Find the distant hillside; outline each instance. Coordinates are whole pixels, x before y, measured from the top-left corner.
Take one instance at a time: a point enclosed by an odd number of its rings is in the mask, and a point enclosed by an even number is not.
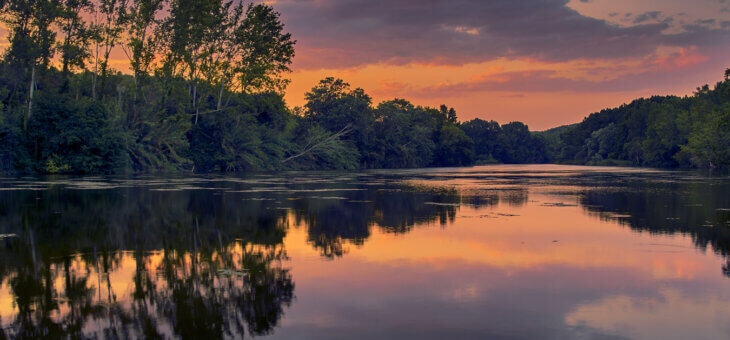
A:
[[[713,89],[706,85],[698,88],[694,95],[685,97],[669,96],[657,96],[635,100],[629,104],[591,114],[580,123],[559,127],[535,134],[545,139],[550,157],[554,162],[595,165],[624,165],[668,168],[685,167],[713,168],[730,166],[730,82],[727,80],[717,83]]]
[[[517,122],[500,125],[496,122],[476,119],[462,123],[460,127],[474,143],[473,152],[475,164],[504,163],[552,163],[600,165],[639,166],[665,168],[730,168],[730,83],[727,79],[730,74],[728,69],[725,81],[717,83],[713,89],[706,85],[698,88],[694,95],[685,97],[665,96],[638,99],[628,104],[591,114],[580,123],[561,126],[544,131],[530,132],[525,124]]]
[[[564,132],[578,125],[580,123],[573,123],[575,124],[564,125],[552,128],[547,130],[541,131],[534,131],[533,133],[537,135],[548,136],[554,135],[558,136]]]

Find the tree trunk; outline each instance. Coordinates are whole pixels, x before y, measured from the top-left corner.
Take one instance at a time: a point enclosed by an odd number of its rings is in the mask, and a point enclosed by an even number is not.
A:
[[[199,116],[199,109],[197,106],[197,100],[196,102],[197,96],[197,81],[194,82],[192,97],[192,105],[194,110],[195,108],[195,117],[194,124],[197,125]]]
[[[34,270],[34,275],[37,275],[37,261],[35,248],[35,244],[33,235],[33,231],[29,228],[28,227],[30,245],[32,258],[32,262]]]
[[[28,107],[26,119],[26,125],[29,120],[30,120],[32,113],[32,109],[34,93],[35,84],[36,70],[36,66],[35,63],[32,67],[31,73],[31,77],[29,91]]]
[[[92,76],[92,99],[95,100],[96,100],[96,85],[97,77],[96,70]]]
[[[107,73],[107,63],[106,61],[102,64],[101,73],[100,93],[100,99],[104,99],[105,90]]]
[[[134,86],[133,103],[135,103],[135,105],[137,100],[138,84],[138,73],[135,69],[135,71],[133,75]]]
[[[69,62],[68,49],[69,48],[72,31],[70,27],[71,25],[67,20],[66,24],[68,28],[65,32],[65,36],[63,45],[62,50],[62,65],[63,83],[62,88],[63,92],[67,91],[69,90],[70,74]]]
[[[223,80],[222,79],[221,84],[217,105],[217,110],[220,110],[221,108],[222,103],[222,99],[225,87],[225,81]]]

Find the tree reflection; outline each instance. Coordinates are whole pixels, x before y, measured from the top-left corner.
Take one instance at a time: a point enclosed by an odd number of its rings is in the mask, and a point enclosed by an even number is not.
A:
[[[730,212],[725,208],[730,207],[730,185],[726,182],[708,179],[701,181],[649,181],[645,180],[623,181],[610,181],[599,183],[599,187],[581,193],[580,204],[588,211],[603,219],[616,220],[638,232],[648,232],[654,234],[679,234],[691,236],[697,248],[705,250],[709,247],[717,254],[726,258],[730,257]],[[728,263],[723,268],[723,272],[728,278]],[[600,189],[603,185],[607,189]]]
[[[349,245],[358,246],[364,244],[371,234],[371,228],[376,227],[388,233],[408,233],[414,226],[438,222],[441,226],[454,221],[456,214],[456,206],[461,201],[457,191],[453,190],[448,191],[415,189],[407,186],[396,188],[379,188],[343,193],[343,197],[304,196],[292,201],[294,217],[297,225],[306,225],[309,243],[320,251],[321,255],[328,258],[340,257],[347,253]],[[447,202],[453,205],[442,205],[428,204],[435,202]]]
[[[193,246],[198,252],[169,248],[149,254],[122,252],[67,256],[57,261],[42,262],[37,271],[29,260],[7,276],[17,309],[15,320],[3,320],[6,336],[17,338],[102,337],[130,337],[161,338],[175,336],[186,338],[197,338],[270,334],[278,324],[285,310],[294,298],[294,284],[290,271],[282,266],[287,255],[281,246],[263,246],[238,241],[222,247],[201,243]],[[124,289],[130,283],[121,281],[127,271],[133,271],[132,289]],[[12,249],[23,249],[27,239],[23,237],[13,242]]]
[[[257,222],[256,226],[241,225],[231,234],[214,227],[202,228],[196,218],[189,218],[196,212],[179,208],[181,201],[189,201],[189,197],[174,197],[163,204],[146,205],[134,203],[116,205],[118,196],[112,195],[87,206],[71,206],[60,216],[42,202],[28,203],[30,196],[10,204],[17,214],[5,215],[6,219],[22,221],[24,226],[18,237],[4,240],[0,253],[3,259],[0,283],[9,287],[15,302],[16,314],[13,320],[2,320],[4,337],[22,338],[99,337],[168,337],[174,335],[186,338],[261,335],[272,331],[293,299],[294,285],[290,272],[282,265],[287,258],[281,242],[285,229],[282,216],[272,217],[268,223]],[[126,273],[132,269],[132,290],[127,290]],[[146,193],[136,196],[144,203]],[[68,234],[58,233],[58,228],[67,230]],[[196,222],[182,224],[188,218]],[[209,226],[215,226],[214,221],[207,220]],[[121,250],[131,248],[137,251],[127,252]],[[226,235],[235,235],[236,242]],[[88,196],[78,195],[83,201]],[[128,208],[133,213],[124,215]]]
[[[100,190],[69,190],[61,186],[50,186],[44,191],[0,191],[0,233],[19,235],[0,241],[0,287],[7,286],[14,299],[14,317],[2,319],[2,337],[21,338],[97,337],[192,338],[238,337],[271,334],[294,299],[294,280],[286,265],[288,258],[282,242],[290,226],[298,224],[306,228],[309,241],[324,257],[335,258],[345,254],[349,246],[363,244],[370,237],[373,226],[394,233],[406,233],[419,224],[453,222],[461,196],[455,191],[397,189],[387,187],[320,194],[316,191],[297,193],[272,191],[223,193],[219,190],[150,190],[141,186]],[[324,184],[320,190],[326,191],[342,184]],[[429,205],[428,202],[447,202],[455,205]]]
[[[204,183],[204,189],[172,190],[151,190],[145,187],[128,187],[98,190],[71,190],[55,185],[39,191],[0,191],[0,233],[18,236],[0,239],[0,287],[8,290],[14,298],[13,317],[0,320],[0,337],[22,338],[95,337],[194,338],[266,335],[274,331],[294,297],[295,282],[287,266],[288,259],[283,239],[294,225],[305,229],[308,243],[324,257],[334,259],[367,242],[375,228],[384,233],[406,233],[425,225],[447,225],[455,220],[459,207],[488,208],[503,204],[517,207],[530,201],[527,187],[511,183],[498,187],[441,187],[429,185],[362,183],[351,179],[285,187],[277,182],[261,189],[251,184]],[[588,212],[602,218],[620,221],[640,232],[690,234],[699,248],[710,247],[719,254],[730,255],[730,212],[724,209],[730,205],[728,186],[697,183],[628,183],[610,181],[589,184],[579,195],[580,202]],[[721,270],[730,278],[730,261]]]
[[[598,188],[581,193],[581,204],[587,211],[595,213],[602,218],[616,220],[637,231],[658,234],[673,234],[677,233],[691,236],[696,246],[704,250],[711,246],[715,253],[724,256],[730,256],[730,213],[722,208],[730,207],[730,197],[727,193],[730,187],[726,184],[707,182],[658,182],[638,181],[634,183],[622,183],[618,182],[604,183],[615,187],[604,190]],[[616,190],[615,186],[619,186],[623,190]]]

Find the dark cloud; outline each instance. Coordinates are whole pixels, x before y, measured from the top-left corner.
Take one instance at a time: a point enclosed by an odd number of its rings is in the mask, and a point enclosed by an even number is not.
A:
[[[674,72],[667,72],[663,69],[654,69],[622,76],[608,80],[591,80],[566,77],[553,70],[539,70],[504,72],[485,76],[480,80],[457,83],[436,85],[415,90],[407,94],[421,98],[433,98],[457,96],[467,93],[502,92],[517,92],[521,93],[542,92],[598,93],[627,92],[660,88],[664,85],[673,83],[680,79],[690,76],[698,72],[698,68],[689,67],[685,68],[674,67]]]
[[[639,24],[644,23],[648,21],[657,21],[659,18],[662,12],[660,11],[652,11],[650,12],[646,12],[636,16],[633,21],[634,24]]]
[[[695,22],[699,25],[711,26],[715,24],[716,20],[714,19],[700,19]]]
[[[669,25],[664,22],[621,27],[597,19],[586,17],[566,6],[569,0],[494,0],[490,1],[478,0],[278,0],[275,5],[282,15],[288,28],[299,42],[297,68],[357,66],[372,63],[404,64],[413,62],[447,64],[459,64],[484,61],[502,57],[532,58],[547,61],[561,61],[589,58],[601,58],[606,59],[645,56],[654,52],[659,45],[682,46],[725,43],[729,41],[727,31],[694,25],[685,32],[676,34],[663,33]]]

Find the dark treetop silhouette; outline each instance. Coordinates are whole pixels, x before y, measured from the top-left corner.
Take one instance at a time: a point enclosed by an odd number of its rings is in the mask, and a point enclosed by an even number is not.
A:
[[[727,80],[713,88],[701,87],[693,97],[654,97],[590,115],[583,123],[534,134],[519,121],[501,125],[480,120],[458,123],[455,109],[420,107],[400,98],[375,105],[363,89],[353,89],[341,79],[325,78],[306,95],[307,105],[289,110],[282,98],[294,53],[295,39],[287,32],[278,14],[271,5],[215,0],[104,0],[98,1],[10,0],[1,2],[0,15],[9,32],[9,44],[0,63],[0,165],[2,172],[28,173],[113,173],[147,171],[238,171],[272,169],[336,169],[453,166],[492,163],[561,163],[634,165],[658,167],[727,167],[730,159],[729,107],[730,87]],[[121,49],[129,62],[132,74],[122,74],[110,66],[110,52]]]

